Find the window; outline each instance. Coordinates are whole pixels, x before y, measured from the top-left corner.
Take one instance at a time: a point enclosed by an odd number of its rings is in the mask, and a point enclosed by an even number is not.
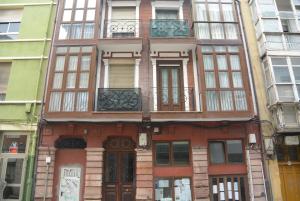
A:
[[[190,160],[189,153],[189,142],[185,141],[178,141],[174,142],[159,142],[155,143],[155,151],[156,165],[188,165]]]
[[[22,183],[24,183],[25,165],[25,161],[27,150],[27,135],[23,134],[6,132],[0,135],[1,144],[0,160],[1,165],[0,168],[0,180],[4,180],[7,183],[5,187],[2,195],[0,195],[0,200],[19,200],[21,196]]]
[[[191,190],[191,183],[190,178],[157,178],[155,181],[155,201],[167,201],[165,200],[171,201],[175,200],[180,201],[192,201]]]
[[[283,161],[300,161],[300,149],[299,145],[297,146],[293,146],[291,145],[289,146],[281,144],[282,145],[277,145],[275,148],[277,159],[277,160],[282,162]]]
[[[94,38],[96,13],[96,5],[97,1],[95,0],[65,0],[64,8],[63,11],[62,22],[60,28],[59,35],[59,39],[90,39]]]
[[[211,1],[207,0],[200,3],[200,2],[196,4],[196,34],[199,39],[227,39],[234,40],[238,39],[238,29],[234,7],[232,1],[225,1],[219,0]]]
[[[239,176],[235,175],[237,176],[217,176],[219,177],[214,176],[210,177],[210,185],[211,199],[214,201],[234,201],[232,200],[239,201],[246,201],[246,197],[248,197],[248,195],[246,195],[246,177],[244,176]]]
[[[225,141],[213,141],[209,142],[209,147],[210,163],[213,164],[235,163],[243,163],[243,150],[242,141],[240,140],[227,140]]]
[[[19,32],[21,18],[22,14],[22,10],[20,9],[16,10],[1,10],[0,17],[0,40],[8,40],[17,39]]]
[[[171,19],[178,19],[178,10],[163,10],[157,9],[156,12],[156,19],[164,20]]]
[[[4,101],[5,100],[7,87],[10,73],[11,63],[0,63],[0,101]]]
[[[247,111],[247,105],[246,94],[244,88],[242,73],[242,68],[240,59],[239,54],[239,48],[235,46],[203,46],[202,48],[203,56],[202,54],[204,72],[205,82],[206,111]]]
[[[135,67],[133,62],[135,61],[133,60],[128,60],[128,62],[125,62],[122,64],[112,61],[111,62],[109,68],[109,88],[133,88],[134,86],[134,73]]]
[[[89,46],[82,47],[58,47],[56,51],[57,54],[54,66],[53,79],[51,89],[49,105],[48,112],[57,112],[61,111],[66,112],[71,112],[75,111],[79,112],[83,112],[87,111],[88,107],[88,90],[90,86],[90,72],[92,57],[93,48]]]

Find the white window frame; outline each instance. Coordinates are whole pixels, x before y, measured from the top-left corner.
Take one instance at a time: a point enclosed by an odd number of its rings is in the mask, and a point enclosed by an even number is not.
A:
[[[1,200],[6,201],[21,201],[22,199],[23,192],[25,183],[26,173],[27,156],[29,148],[29,141],[30,143],[29,137],[30,137],[29,133],[24,132],[1,132],[0,130],[0,160],[2,160],[2,167],[0,167],[1,174],[1,177],[5,177],[6,173],[6,168],[7,160],[12,158],[15,159],[23,159],[22,174],[20,185],[19,199],[3,199],[1,196],[0,198]],[[5,135],[21,135],[26,136],[26,148],[25,153],[2,153],[3,141]]]
[[[7,29],[5,33],[0,33],[0,36],[10,35],[14,35],[18,36],[19,34],[19,32],[9,32],[10,27],[12,23],[19,23],[19,27],[21,24],[21,22],[19,21],[11,21],[9,22],[0,22],[0,24],[4,24],[8,23],[8,25]],[[15,39],[0,39],[3,40],[16,40],[17,38]]]
[[[179,20],[183,20],[184,19],[183,14],[183,0],[178,0],[180,1],[153,1],[151,2],[152,8],[152,19],[156,19],[156,10],[178,10],[179,17],[178,15]]]

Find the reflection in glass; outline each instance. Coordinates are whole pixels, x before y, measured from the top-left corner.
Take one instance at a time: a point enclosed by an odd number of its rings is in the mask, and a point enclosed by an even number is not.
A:
[[[105,162],[106,160],[105,173],[105,181],[108,182],[116,182],[117,172],[117,154],[115,153],[108,153],[106,154],[106,158]]]
[[[224,147],[222,142],[212,142],[210,143],[209,144],[209,148],[210,162],[216,164],[224,163],[225,162]]]
[[[156,163],[159,164],[163,165],[165,164],[169,164],[170,160],[169,162],[169,143],[156,143]]]
[[[123,168],[123,174],[122,172],[123,178],[123,182],[133,182],[135,173],[134,172],[134,164],[135,166],[134,159],[134,153],[124,153],[122,154],[123,158],[123,164],[122,162]]]
[[[187,142],[174,142],[172,143],[173,147],[173,156],[174,164],[188,164],[189,162],[189,143]]]

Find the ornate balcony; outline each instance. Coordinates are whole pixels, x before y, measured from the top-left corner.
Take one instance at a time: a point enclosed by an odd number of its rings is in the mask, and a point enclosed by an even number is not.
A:
[[[190,35],[190,30],[189,25],[187,20],[171,20],[173,19],[164,20],[158,19],[160,20],[151,20],[151,25],[150,29],[151,37],[167,37],[165,38],[174,37],[189,37]]]
[[[97,106],[96,111],[141,111],[142,107],[141,90],[140,88],[99,88],[98,91]]]
[[[105,28],[104,38],[130,38],[139,37],[140,35],[140,24],[141,26],[140,20],[132,19],[125,19],[127,20],[121,19],[115,19],[113,20],[106,20],[105,23],[106,30]]]

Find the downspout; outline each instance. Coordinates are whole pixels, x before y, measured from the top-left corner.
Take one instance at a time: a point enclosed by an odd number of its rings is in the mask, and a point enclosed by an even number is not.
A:
[[[246,61],[247,61],[250,78],[251,86],[253,90],[253,98],[255,102],[254,103],[256,109],[255,111],[259,118],[260,116],[260,114],[258,109],[258,102],[256,94],[257,94],[256,89],[257,88],[253,87],[254,83],[253,72],[251,59],[249,59],[249,47],[247,42],[246,44],[247,38],[247,37],[244,33],[245,29],[243,17],[242,19],[241,14],[241,9],[240,0],[234,0],[236,1],[238,6],[237,8],[241,26],[242,31],[243,41],[245,49],[245,53],[247,58]],[[265,157],[263,145],[264,145],[263,139],[261,137],[263,135],[263,131],[260,122],[259,124],[259,129],[261,134],[260,139],[261,139],[261,153],[262,163],[263,173],[264,173],[266,174],[266,178],[264,174],[263,175],[264,179],[264,190],[266,193],[266,200],[270,200],[271,201],[273,200],[272,193],[272,189],[267,187],[270,187],[269,174],[268,168],[266,168],[266,157]]]
[[[48,56],[48,62],[43,86],[44,86],[43,94],[42,98],[40,115],[40,119],[38,119],[38,128],[34,136],[33,137],[33,144],[32,148],[33,152],[33,156],[35,156],[35,161],[30,164],[30,176],[28,179],[28,184],[32,184],[31,193],[28,192],[26,197],[26,201],[29,201],[31,197],[35,195],[35,187],[37,168],[38,155],[39,151],[39,147],[36,143],[38,142],[40,145],[41,139],[42,139],[40,135],[41,133],[41,122],[40,122],[43,116],[44,100],[45,93],[46,89],[46,83],[48,75],[48,70],[50,65],[50,61],[52,53],[52,49],[51,47]],[[38,99],[39,89],[39,85],[41,81],[42,69],[43,67],[44,55],[46,51],[46,47],[47,39],[50,29],[52,21],[51,21],[54,8],[55,4],[59,5],[54,1],[56,0],[51,0],[50,6],[51,6],[48,19],[47,28],[43,44],[43,53],[40,60],[40,66],[39,77],[37,81],[36,99]],[[37,105],[35,102],[33,109],[33,114],[35,114],[37,109]],[[52,31],[52,36],[53,36],[55,32],[55,27]],[[56,22],[57,17],[57,13],[56,13],[54,22]],[[53,37],[50,43],[52,48],[52,44],[54,37]],[[49,169],[47,163],[47,170]],[[32,175],[33,171],[34,169],[34,174]],[[30,178],[30,183],[29,181]]]

